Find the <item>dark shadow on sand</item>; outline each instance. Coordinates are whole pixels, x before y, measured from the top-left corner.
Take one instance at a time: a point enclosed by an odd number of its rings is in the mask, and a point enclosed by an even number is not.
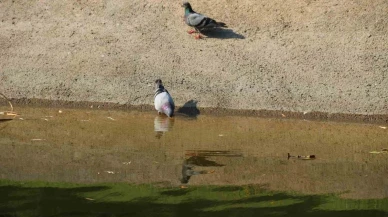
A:
[[[208,38],[227,39],[245,39],[245,36],[242,35],[234,32],[232,29],[218,28],[213,28],[215,29],[210,29],[202,30],[201,33]]]
[[[187,102],[181,107],[177,110],[176,115],[180,115],[185,116],[191,118],[196,118],[200,113],[200,112],[197,106],[197,101],[193,100],[190,100]]]

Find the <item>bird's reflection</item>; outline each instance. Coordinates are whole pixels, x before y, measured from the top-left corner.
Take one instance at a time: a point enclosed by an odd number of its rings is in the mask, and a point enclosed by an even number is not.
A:
[[[214,173],[216,171],[214,170],[206,171],[208,170],[195,171],[194,168],[195,166],[210,167],[221,167],[225,166],[224,164],[220,164],[213,160],[210,160],[207,158],[212,157],[242,157],[242,154],[237,151],[222,151],[202,150],[188,150],[185,154],[185,160],[183,161],[182,168],[182,177],[180,180],[182,185],[183,184],[188,184],[189,180],[190,180],[191,176],[195,175],[206,174]],[[185,186],[180,186],[183,187]]]
[[[191,164],[190,157],[189,159],[185,159],[182,166],[182,173],[181,184],[188,184],[189,180],[190,180],[191,176],[195,175],[204,174],[214,173],[214,170],[210,171],[203,170],[199,171],[195,171],[194,169],[195,165],[193,164]]]
[[[160,139],[163,135],[166,132],[171,130],[174,124],[174,118],[170,118],[166,116],[156,116],[154,120],[154,129],[156,133],[156,138]]]

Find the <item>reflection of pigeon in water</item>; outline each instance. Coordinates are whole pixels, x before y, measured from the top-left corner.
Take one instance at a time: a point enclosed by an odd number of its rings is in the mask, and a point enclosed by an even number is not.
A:
[[[190,26],[195,28],[196,31],[191,30],[187,32],[190,34],[196,32],[199,34],[194,38],[198,39],[201,37],[200,34],[200,30],[208,28],[222,27],[226,27],[225,23],[218,22],[213,19],[201,14],[194,12],[189,2],[184,2],[182,6],[183,7],[185,8],[185,12],[184,19],[185,23]]]
[[[191,164],[189,164],[189,159],[185,159],[182,166],[182,176],[181,180],[180,180],[182,184],[186,184],[188,183],[190,178],[194,175],[205,174],[214,173],[214,170],[210,171],[204,171],[206,170],[200,171],[194,171],[193,169],[195,166]]]
[[[164,87],[161,79],[157,79],[155,82],[156,88],[154,97],[154,101],[155,109],[157,110],[159,114],[162,113],[166,114],[168,117],[172,117],[175,107],[174,102],[172,98],[168,92]]]
[[[154,120],[154,129],[156,133],[156,138],[160,139],[164,133],[168,131],[172,128],[174,124],[174,120],[173,118],[169,118],[164,116],[156,116]]]
[[[220,167],[225,166],[224,164],[220,164],[212,160],[208,160],[206,156],[192,156],[187,159],[187,162],[190,162],[190,164],[199,166],[203,166],[210,167],[208,166],[216,167]]]

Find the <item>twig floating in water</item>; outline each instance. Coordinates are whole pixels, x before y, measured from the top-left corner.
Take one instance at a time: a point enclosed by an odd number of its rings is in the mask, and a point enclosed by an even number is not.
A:
[[[44,139],[31,139],[31,141],[42,141],[46,139]]]
[[[293,158],[295,158],[303,160],[311,160],[316,159],[315,155],[310,155],[302,156],[304,155],[293,156],[288,153],[288,159]]]

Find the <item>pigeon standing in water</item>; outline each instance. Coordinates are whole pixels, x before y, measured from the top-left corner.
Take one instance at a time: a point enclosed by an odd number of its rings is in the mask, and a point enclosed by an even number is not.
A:
[[[157,79],[155,82],[156,88],[154,98],[154,102],[155,108],[158,112],[158,114],[163,113],[167,115],[168,117],[172,117],[173,116],[175,107],[174,102],[172,98],[168,92],[164,87],[161,79]]]
[[[195,31],[193,30],[189,30],[188,33],[191,34],[196,32],[199,34],[198,35],[194,37],[197,39],[201,38],[200,31],[200,30],[208,28],[223,27],[227,27],[225,23],[217,22],[215,20],[198,13],[194,12],[189,2],[184,2],[182,6],[183,8],[184,6],[185,10],[184,20],[186,24],[192,27],[194,27]]]

